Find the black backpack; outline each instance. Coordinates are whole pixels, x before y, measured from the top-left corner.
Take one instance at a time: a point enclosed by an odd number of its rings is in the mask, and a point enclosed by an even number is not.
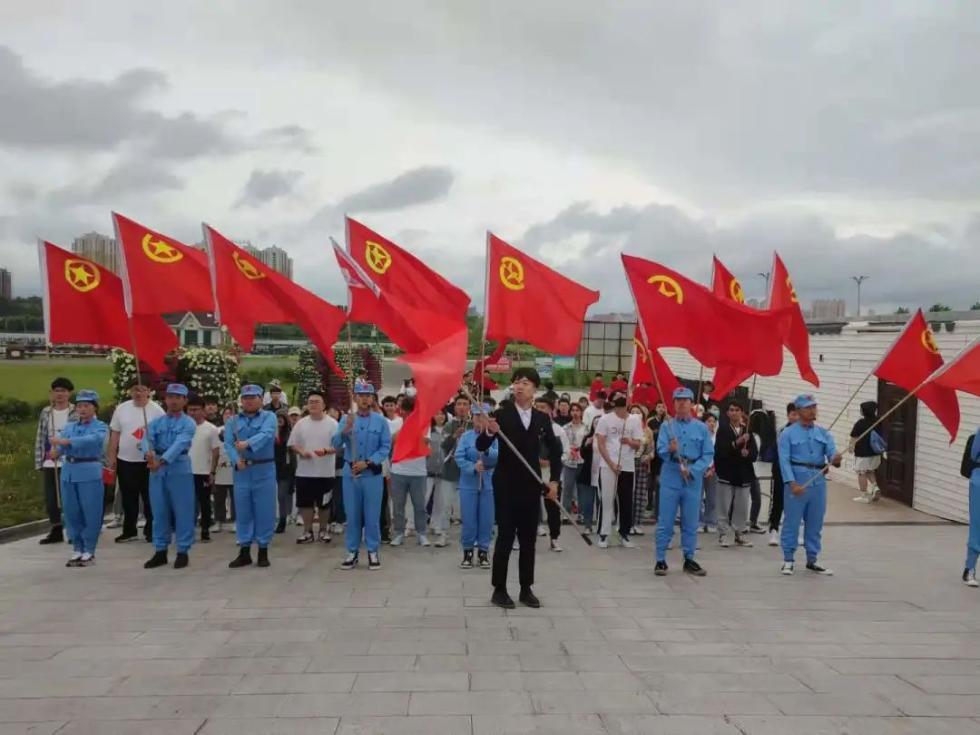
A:
[[[974,462],[972,458],[972,452],[975,436],[975,434],[968,437],[961,462],[960,474],[969,480],[974,469],[980,467],[980,463]]]

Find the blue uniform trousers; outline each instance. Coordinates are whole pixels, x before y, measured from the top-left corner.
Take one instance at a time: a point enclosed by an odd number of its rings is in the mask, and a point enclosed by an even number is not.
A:
[[[255,542],[259,548],[268,548],[275,532],[278,490],[275,466],[273,462],[249,465],[243,470],[236,469],[234,473],[234,493],[236,520],[236,538],[239,546],[249,546]]]
[[[196,496],[193,475],[189,473],[171,473],[165,468],[150,473],[150,484],[149,491],[154,520],[152,534],[152,540],[156,551],[165,551],[175,535],[177,553],[186,553],[193,544],[196,512]]]
[[[375,475],[366,473],[356,478],[345,472],[343,478],[344,507],[347,517],[345,539],[348,553],[357,553],[361,544],[362,528],[366,547],[369,552],[377,552],[380,545],[380,518],[384,485],[384,477],[380,474]]]
[[[489,478],[485,478],[482,489],[477,486],[464,486],[461,482],[459,488],[459,496],[462,520],[461,542],[463,550],[471,550],[475,547],[483,551],[489,550],[495,515],[494,494],[492,484]]]
[[[72,541],[74,552],[94,554],[103,521],[104,499],[104,490],[101,479],[81,481],[61,480],[62,505],[67,535]]]
[[[800,496],[793,495],[788,482],[784,486],[784,521],[781,532],[781,542],[785,562],[793,562],[797,548],[800,523],[804,522],[804,544],[808,563],[816,561],[821,550],[821,536],[827,501],[826,479],[821,471],[802,467],[794,467],[794,473],[799,484],[804,484],[816,475]]]
[[[680,508],[681,522],[681,543],[685,559],[693,559],[696,553],[697,537],[702,499],[703,477],[693,477],[685,484],[672,483],[662,477],[661,481],[656,538],[656,561],[665,561],[667,548],[673,536],[674,530],[674,522]]]
[[[971,570],[975,569],[980,551],[980,470],[973,470],[969,486],[969,530],[965,568]]]

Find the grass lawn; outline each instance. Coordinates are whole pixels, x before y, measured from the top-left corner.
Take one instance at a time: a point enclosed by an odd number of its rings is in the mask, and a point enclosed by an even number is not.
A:
[[[44,518],[46,514],[39,474],[34,469],[33,445],[37,423],[31,421],[18,424],[0,426],[0,527],[5,527],[25,522]]]

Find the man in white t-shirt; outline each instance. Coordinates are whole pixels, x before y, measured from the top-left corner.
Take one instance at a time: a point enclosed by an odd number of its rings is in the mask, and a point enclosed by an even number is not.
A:
[[[587,408],[585,408],[583,415],[583,424],[591,431],[592,423],[595,419],[604,415],[605,411],[604,407],[607,400],[607,393],[604,391],[599,391],[596,395],[595,400],[591,402]]]
[[[628,536],[633,523],[633,495],[635,456],[644,435],[641,416],[628,414],[626,396],[618,396],[614,401],[612,413],[603,415],[598,422],[596,430],[596,446],[598,450],[600,465],[600,491],[599,548],[608,548],[608,539],[612,522],[614,498],[618,505],[619,535],[623,546],[630,549],[635,546]]]
[[[297,456],[295,479],[296,505],[300,512],[304,526],[303,534],[296,542],[300,544],[313,543],[316,539],[313,530],[314,509],[319,508],[319,540],[330,543],[328,510],[334,489],[336,470],[335,451],[332,441],[338,429],[338,422],[327,414],[325,398],[320,392],[314,391],[308,394],[307,403],[308,416],[299,419],[292,429],[287,444]]]
[[[134,378],[131,382],[129,390],[131,398],[117,406],[110,421],[110,436],[107,457],[108,466],[117,471],[118,489],[122,499],[124,517],[122,534],[115,539],[116,543],[127,542],[137,537],[137,524],[141,499],[146,523],[143,532],[146,542],[152,542],[152,512],[149,494],[149,474],[145,454],[147,447],[145,439],[147,425],[155,419],[166,414],[158,404],[151,401],[149,389]]]
[[[197,502],[200,514],[201,542],[209,542],[212,516],[212,504],[211,495],[218,463],[221,443],[220,429],[205,419],[205,400],[196,396],[189,399],[187,405],[187,413],[194,421],[196,425],[195,433],[189,452]]]
[[[398,547],[404,543],[406,524],[406,500],[410,497],[412,502],[414,522],[420,547],[431,545],[425,533],[426,525],[425,499],[426,489],[427,463],[425,455],[417,458],[391,463],[391,495],[393,507],[393,515],[394,535],[389,545]],[[415,397],[406,396],[402,400],[400,406],[401,415],[397,417],[397,428],[394,420],[390,420],[393,446],[397,434],[403,426],[405,418],[415,409]],[[428,443],[428,433],[424,441]]]
[[[49,397],[50,404],[41,410],[39,417],[35,443],[35,468],[42,473],[46,507],[50,526],[48,535],[39,540],[41,545],[64,542],[61,505],[58,488],[57,469],[62,466],[62,459],[52,460],[50,456],[52,441],[68,422],[76,419],[74,407],[69,400],[75,387],[68,378],[60,377],[51,382]]]

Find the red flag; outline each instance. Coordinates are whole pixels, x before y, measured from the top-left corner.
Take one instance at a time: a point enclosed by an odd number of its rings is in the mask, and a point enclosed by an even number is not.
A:
[[[178,347],[178,338],[160,315],[139,315],[132,317],[132,334],[124,305],[122,281],[118,276],[90,260],[62,249],[49,242],[38,241],[42,286],[44,290],[44,320],[47,341],[52,344],[70,343],[113,346],[131,351],[135,348],[141,361],[156,369],[164,369],[166,354]]]
[[[466,293],[451,283],[410,253],[352,218],[347,217],[347,239],[348,251],[353,258],[385,293],[414,308],[435,312],[447,313],[465,321],[470,300]]]
[[[771,285],[769,299],[769,310],[791,309],[792,316],[791,327],[785,342],[786,346],[794,356],[801,378],[817,387],[820,385],[819,378],[813,368],[810,359],[809,335],[801,308],[790,276],[778,253],[774,253],[774,257],[771,272]]]
[[[165,313],[185,311],[214,311],[214,303],[207,257],[203,252],[152,230],[117,213],[112,214],[121,256],[121,275],[127,314],[145,314],[160,315]]]
[[[637,386],[648,384],[652,385],[654,395],[646,396],[648,403],[655,403],[657,399],[664,401],[672,412],[672,403],[670,399],[675,389],[682,386],[658,350],[649,348],[643,339],[641,330],[638,323],[633,340],[634,345],[633,360],[630,378],[630,386]],[[659,384],[665,395],[660,395],[656,389]],[[634,390],[634,401],[641,402],[637,399]]]
[[[713,261],[713,267],[712,288],[715,295],[722,299],[728,300],[744,305],[744,291],[739,281],[732,273],[715,255]],[[718,366],[713,377],[715,388],[711,396],[717,401],[726,396],[735,388],[753,375],[751,371],[736,367],[722,364]]]
[[[925,403],[951,435],[951,442],[955,440],[959,428],[960,414],[958,400],[954,389],[939,383],[931,383],[918,387],[943,366],[944,361],[935,342],[934,335],[919,308],[910,319],[890,349],[872,373],[882,379],[893,383],[909,391],[917,390],[917,397]]]
[[[760,311],[717,298],[712,292],[699,284],[660,264],[624,254],[622,259],[636,306],[639,321],[649,348],[678,347],[686,349],[703,365],[710,367],[726,364],[764,375],[779,374],[782,364],[783,337],[789,328],[790,310]]]
[[[262,263],[206,224],[203,229],[209,255],[214,284],[215,316],[228,328],[229,332],[246,352],[252,349],[255,327],[260,323],[286,323],[299,325],[338,375],[344,375],[334,361],[333,346],[346,319],[343,311],[308,291]]]
[[[494,364],[504,355],[507,345],[502,340],[492,354],[476,362],[473,371],[473,381],[487,391],[495,389],[498,387],[495,381],[490,378],[486,373],[486,366]]]
[[[930,382],[936,386],[966,392],[980,397],[980,338],[959,353],[956,357],[933,376]]]
[[[563,355],[576,355],[581,344],[585,311],[599,299],[599,292],[591,290],[565,277],[488,232],[487,237],[487,276],[484,339],[501,341],[523,340],[541,349]]]

